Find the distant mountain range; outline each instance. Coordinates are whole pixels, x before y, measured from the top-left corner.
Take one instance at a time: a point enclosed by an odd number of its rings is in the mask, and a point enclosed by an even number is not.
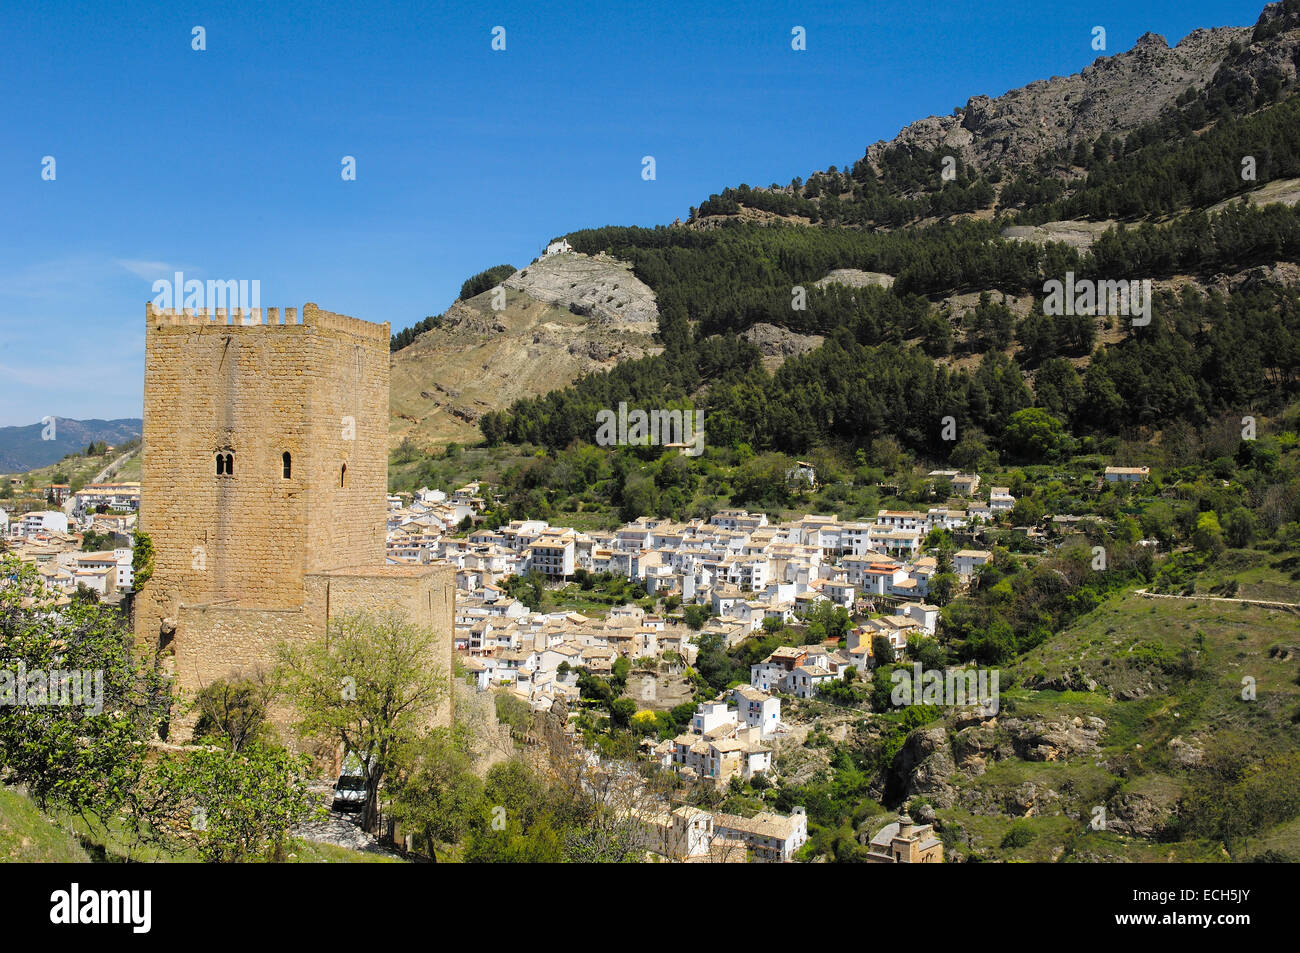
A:
[[[59,417],[53,419],[51,439],[44,439],[48,427],[40,422],[25,426],[0,427],[0,473],[19,473],[53,464],[68,454],[83,451],[90,443],[102,441],[112,446],[140,437],[142,432],[142,420],[138,418],[107,420],[77,420]]]

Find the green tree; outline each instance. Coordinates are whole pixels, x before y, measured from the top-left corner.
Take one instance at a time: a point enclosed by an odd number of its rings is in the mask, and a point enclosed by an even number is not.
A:
[[[330,620],[327,637],[301,645],[286,644],[279,653],[286,694],[295,703],[299,716],[297,728],[307,736],[340,743],[345,751],[359,755],[368,791],[361,821],[366,830],[376,831],[379,823],[379,791],[384,779],[401,768],[401,755],[417,742],[450,694],[449,679],[432,661],[438,657],[440,638],[434,630],[412,624],[398,612],[373,614],[352,613]]]
[[[137,531],[133,534],[132,566],[133,570],[133,589],[139,592],[151,577],[154,569],[154,548],[151,537],[145,533]]]
[[[1059,421],[1042,408],[1026,408],[1012,414],[1004,435],[1004,444],[1009,452],[1019,459],[1034,462],[1044,462],[1056,460],[1071,451],[1072,441]]]
[[[1228,545],[1235,548],[1245,548],[1250,546],[1254,540],[1257,529],[1256,521],[1252,512],[1244,507],[1238,506],[1232,510],[1225,516],[1223,528],[1225,537]]]
[[[222,747],[203,746],[163,754],[147,774],[136,799],[139,820],[148,837],[173,851],[193,846],[206,861],[226,863],[254,859],[281,860],[290,828],[310,816],[314,799],[308,789],[309,758],[263,742],[251,742],[238,753]]]
[[[115,608],[80,599],[61,606],[61,595],[44,587],[33,565],[7,555],[0,558],[0,734],[0,760],[9,783],[22,784],[39,805],[59,804],[73,811],[108,816],[123,804],[140,776],[148,742],[156,737],[170,709],[167,685],[156,657],[139,655],[133,637]],[[53,685],[49,680],[54,671],[62,673]]]
[[[636,702],[627,698],[617,698],[610,702],[609,707],[611,722],[613,726],[622,729],[630,728],[632,718],[637,712]]]
[[[878,667],[892,664],[895,660],[895,652],[887,636],[879,634],[872,636],[872,653]]]
[[[1217,555],[1224,547],[1223,532],[1216,514],[1212,510],[1198,514],[1192,537],[1193,546],[1199,551]]]
[[[465,300],[487,291],[501,283],[505,279],[515,272],[514,266],[507,264],[502,264],[485,270],[474,275],[463,283],[457,300]]]
[[[247,744],[256,740],[269,728],[266,719],[268,709],[275,696],[274,682],[266,673],[259,671],[252,675],[214,681],[203,687],[194,698],[193,709],[199,714],[192,734],[197,741],[217,740],[236,752],[241,751]]]
[[[705,605],[692,604],[686,606],[683,610],[683,620],[692,630],[699,631],[706,624],[711,615],[711,611],[709,607]]]
[[[473,770],[473,760],[465,733],[458,728],[435,728],[419,740],[408,758],[413,767],[394,781],[392,813],[403,829],[411,833],[417,845],[433,857],[439,846],[461,842],[485,813],[483,784]]]
[[[932,577],[929,588],[930,596],[938,606],[944,606],[951,602],[959,583],[958,577],[954,573],[948,572],[946,573],[937,573]]]

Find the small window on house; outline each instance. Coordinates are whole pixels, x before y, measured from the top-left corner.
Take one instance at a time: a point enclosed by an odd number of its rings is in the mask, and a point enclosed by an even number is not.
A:
[[[282,473],[283,479],[290,479],[292,470],[291,454],[286,450],[282,455]]]
[[[340,480],[340,486],[341,488],[346,486],[346,480],[347,468],[346,463],[343,463],[341,467]]]
[[[225,471],[227,476],[233,476],[233,454],[227,453],[225,456]]]
[[[216,456],[216,474],[219,476],[225,474],[225,459],[223,455],[219,453]]]

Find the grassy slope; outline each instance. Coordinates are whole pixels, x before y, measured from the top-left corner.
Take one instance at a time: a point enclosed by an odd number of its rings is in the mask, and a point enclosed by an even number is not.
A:
[[[54,482],[55,475],[66,476],[68,480],[59,482],[89,483],[97,474],[121,455],[114,452],[104,456],[89,457],[76,455],[47,466],[20,474],[2,475],[6,481],[10,476],[22,476],[25,482],[29,477],[34,487],[34,493],[40,496],[31,495],[29,500],[38,508],[45,508],[44,488]],[[138,449],[133,455],[110,479],[117,482],[140,481],[140,455]],[[0,500],[0,508],[22,512],[30,507],[16,505],[29,497],[20,487],[14,487],[15,500]]]
[[[1186,790],[1191,770],[1174,756],[1178,745],[1250,747],[1276,753],[1300,750],[1300,727],[1291,719],[1300,707],[1296,646],[1300,644],[1300,616],[1285,611],[1195,600],[1154,600],[1127,593],[1113,599],[1029,654],[1015,669],[1016,682],[1079,671],[1099,683],[1095,692],[1034,691],[1020,686],[1002,692],[1003,717],[1099,717],[1107,721],[1100,754],[1050,762],[1000,761],[976,778],[955,776],[959,788],[1003,801],[1027,782],[1060,795],[1027,818],[975,815],[960,808],[937,811],[946,826],[958,829],[958,853],[993,860],[1053,860],[1208,861],[1229,859],[1219,844],[1196,839],[1167,843],[1088,827],[1094,806],[1105,805],[1113,817],[1120,799],[1138,797],[1171,807]],[[1294,854],[1300,847],[1300,819],[1260,832],[1246,845],[1246,857],[1268,848]],[[1241,574],[1273,597],[1300,602],[1300,586],[1281,570],[1255,565]],[[1018,849],[999,846],[1013,824],[1029,827],[1034,837]],[[1257,700],[1249,703],[1241,699],[1243,676],[1256,679]],[[1182,652],[1191,652],[1191,677],[1182,668]],[[1231,573],[1212,569],[1216,581]]]
[[[24,795],[10,788],[0,786],[0,862],[70,863],[75,862],[89,862],[89,858],[78,842],[75,836],[62,829],[43,816],[32,801]]]
[[[122,830],[111,824],[107,830],[97,826],[92,831],[81,818],[66,817],[57,823],[45,817],[28,797],[12,788],[0,787],[0,862],[90,862],[93,857],[105,862],[197,862],[197,857],[191,853],[169,855],[147,846],[129,846]],[[391,856],[357,851],[328,844],[296,840],[289,844],[287,861],[291,863],[389,863],[402,861]]]

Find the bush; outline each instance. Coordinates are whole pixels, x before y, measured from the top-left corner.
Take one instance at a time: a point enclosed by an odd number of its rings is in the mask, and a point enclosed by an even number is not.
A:
[[[1036,836],[1034,831],[1030,825],[1024,822],[1015,822],[1000,842],[1000,847],[1004,849],[1017,849],[1025,846],[1032,842]]]

